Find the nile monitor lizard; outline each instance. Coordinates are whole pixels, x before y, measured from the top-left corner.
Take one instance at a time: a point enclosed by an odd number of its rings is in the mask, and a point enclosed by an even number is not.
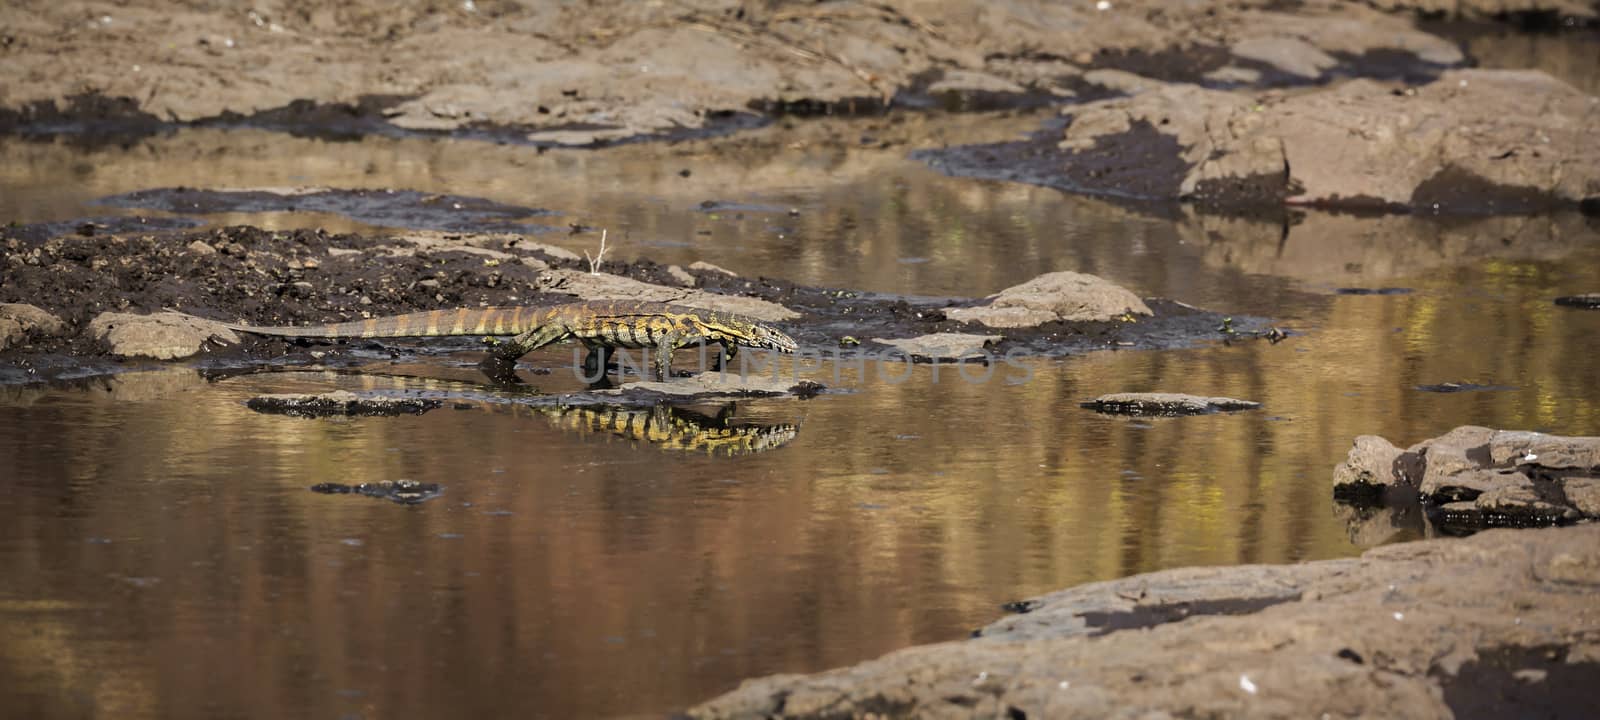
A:
[[[735,356],[739,346],[793,353],[798,347],[795,341],[784,333],[757,320],[733,314],[660,303],[618,300],[583,302],[541,307],[498,307],[438,310],[331,324],[303,326],[249,326],[228,324],[229,329],[260,335],[313,338],[364,338],[471,336],[513,336],[496,347],[487,361],[505,369],[528,352],[567,339],[576,339],[590,350],[584,366],[592,374],[597,366],[603,373],[615,349],[648,349],[655,352],[654,367],[658,380],[669,380],[672,351],[697,344],[721,344],[720,367]]]

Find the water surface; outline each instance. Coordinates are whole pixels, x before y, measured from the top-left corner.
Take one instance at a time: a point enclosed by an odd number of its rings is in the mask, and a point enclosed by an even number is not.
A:
[[[415,417],[306,420],[253,413],[242,402],[257,393],[354,390],[492,393],[448,356],[356,375],[298,371],[207,380],[184,368],[90,379],[68,387],[0,387],[0,497],[0,704],[21,717],[659,716],[766,673],[819,671],[918,643],[959,639],[998,616],[1001,603],[1085,582],[1186,565],[1301,561],[1360,553],[1330,497],[1330,472],[1359,433],[1409,444],[1462,424],[1600,434],[1600,314],[1554,306],[1553,297],[1600,289],[1600,233],[1583,217],[1435,219],[1310,215],[1294,226],[1116,206],[1037,188],[946,178],[904,158],[908,147],[1011,136],[1034,126],[1037,117],[972,116],[778,127],[722,144],[645,145],[571,154],[466,142],[380,139],[333,143],[252,132],[195,131],[87,153],[63,144],[0,142],[0,220],[36,223],[109,213],[95,198],[156,187],[389,187],[481,197],[560,212],[542,223],[610,227],[622,255],[682,263],[703,259],[743,273],[884,292],[981,295],[1053,269],[1093,272],[1135,289],[1226,312],[1265,315],[1296,334],[1284,343],[1238,342],[1170,352],[1110,352],[996,368],[989,382],[966,382],[953,367],[891,366],[813,370],[813,377],[845,390],[807,401],[750,401],[733,408],[736,424],[798,426],[791,443],[735,458],[687,452],[565,424],[520,406],[445,408]],[[1107,418],[1076,406],[1097,393],[1147,390],[1226,395],[1263,402],[1260,412],[1173,419]],[[312,484],[402,480],[443,484],[444,496],[415,506],[307,490]],[[381,230],[340,216],[269,213],[205,218],[210,222]],[[531,355],[542,390],[572,390],[570,348]],[[1441,395],[1414,388],[1449,381],[1508,388]],[[595,235],[549,232],[537,239],[581,251]],[[820,142],[826,134],[887,137],[900,144]],[[1406,294],[1340,295],[1338,288],[1410,288]],[[708,212],[703,199],[738,204]],[[1415,527],[1383,539],[1420,537]]]

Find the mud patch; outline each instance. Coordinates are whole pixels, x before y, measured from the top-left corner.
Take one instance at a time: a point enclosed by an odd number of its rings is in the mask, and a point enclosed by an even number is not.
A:
[[[1282,603],[1300,600],[1298,594],[1272,597],[1199,600],[1184,602],[1142,605],[1126,611],[1092,611],[1079,614],[1087,626],[1094,629],[1089,636],[1100,636],[1123,630],[1148,628],[1184,620],[1191,617],[1213,615],[1249,615]]]
[[[506,204],[480,198],[389,189],[322,190],[300,193],[286,193],[262,190],[234,191],[187,188],[179,187],[144,190],[101,198],[96,203],[116,207],[153,210],[190,215],[234,213],[303,212],[334,214],[374,226],[465,232],[507,232],[534,233],[555,229],[550,227],[512,221],[523,218],[554,215],[552,211]]]
[[[195,228],[206,224],[202,220],[179,217],[115,216],[100,216],[75,220],[11,225],[5,229],[4,236],[32,242],[38,242],[64,235],[73,234],[85,237],[145,232],[154,232]]]
[[[1029,183],[1083,194],[1134,200],[1177,200],[1183,178],[1190,168],[1175,137],[1160,132],[1146,121],[1134,122],[1128,131],[1100,136],[1092,147],[1079,151],[1062,151],[1058,146],[1066,120],[1055,120],[1025,140],[1006,143],[971,145],[912,152],[911,156],[950,176]]]
[[[1595,710],[1595,688],[1600,685],[1600,662],[1569,658],[1569,649],[1561,646],[1505,647],[1477,651],[1477,658],[1464,664],[1452,675],[1436,667],[1431,673],[1443,688],[1444,701],[1458,719],[1469,720],[1511,717],[1567,718],[1576,719],[1593,717]]]

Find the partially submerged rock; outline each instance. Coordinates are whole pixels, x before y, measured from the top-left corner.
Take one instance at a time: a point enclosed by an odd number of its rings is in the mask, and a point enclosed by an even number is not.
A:
[[[1415,479],[1407,480],[1410,473],[1415,472],[1403,458],[1414,461],[1416,454],[1407,454],[1380,436],[1364,435],[1356,438],[1346,460],[1334,468],[1336,496],[1369,499],[1378,499],[1386,492],[1415,483]]]
[[[144,357],[164,360],[189,357],[201,351],[206,343],[214,339],[229,343],[239,343],[239,337],[223,323],[173,312],[165,312],[148,315],[108,312],[101,314],[89,323],[85,331],[88,336],[106,343],[111,354],[123,357]]]
[[[1261,403],[1224,397],[1205,397],[1174,393],[1118,393],[1103,395],[1082,405],[1083,407],[1110,414],[1181,416],[1256,409]]]
[[[1149,316],[1153,314],[1143,300],[1128,290],[1097,276],[1067,271],[1045,274],[991,296],[986,304],[974,307],[949,309],[945,314],[949,319],[965,322],[975,322],[998,328],[1028,327],[1056,321],[1107,321],[1133,315]]]
[[[733,313],[764,321],[784,321],[799,317],[799,313],[776,303],[752,297],[721,294],[686,288],[656,285],[609,273],[592,273],[574,270],[553,270],[540,277],[546,291],[573,295],[582,300],[630,300],[669,303],[708,310]]]
[[[443,494],[443,486],[436,483],[422,483],[410,480],[395,480],[351,485],[336,483],[320,483],[309,488],[311,491],[322,494],[356,494],[406,505],[418,504],[439,497]]]
[[[686,378],[675,378],[668,382],[642,381],[627,383],[617,388],[590,391],[590,394],[606,398],[618,398],[634,401],[682,401],[686,400],[707,401],[756,397],[772,397],[785,396],[810,397],[826,389],[819,383],[787,376],[783,373],[761,372],[744,373],[708,371]]]
[[[18,303],[0,303],[0,350],[24,344],[33,338],[55,336],[64,332],[65,324],[54,315],[33,305]]]
[[[1512,671],[1532,666],[1570,674],[1568,683],[1600,679],[1600,616],[1592,612],[1594,587],[1600,584],[1600,524],[1529,532],[1492,531],[1473,538],[1427,541],[1380,547],[1357,559],[1326,560],[1295,565],[1191,568],[1146,574],[1067,590],[1017,605],[1028,614],[1006,618],[980,631],[981,638],[904,649],[854,666],[810,675],[780,675],[746,681],[738,689],[687,711],[700,719],[859,717],[1300,717],[1339,716],[1458,717],[1476,708],[1477,694],[1521,693],[1555,713],[1583,717],[1590,702],[1586,694],[1529,682]],[[1501,656],[1543,655],[1546,651],[1555,662],[1515,661],[1496,669]]]
[[[1593,128],[1600,127],[1600,103],[1565,83],[1537,71],[1464,70],[1445,73],[1437,82],[1401,92],[1379,82],[1360,80],[1297,94],[1256,96],[1175,84],[1076,108],[1060,143],[1067,166],[1093,166],[1104,153],[1122,153],[1117,137],[1135,134],[1171,138],[1170,180],[1153,179],[1147,184],[1153,196],[1190,199],[1220,205],[1287,202],[1342,207],[1393,208],[1484,214],[1572,207],[1600,193],[1600,148],[1592,139]]]
[[[915,361],[928,362],[964,362],[970,360],[982,360],[990,357],[989,349],[1003,338],[999,335],[986,335],[963,333],[935,333],[916,337],[896,339],[872,338],[876,342],[891,346]]]
[[[1403,452],[1372,436],[1360,436],[1346,461],[1335,469],[1335,497],[1348,502],[1412,504],[1417,500],[1389,493],[1397,488],[1415,493],[1432,516],[1449,531],[1468,531],[1489,526],[1521,526],[1559,524],[1600,517],[1600,497],[1595,494],[1600,485],[1600,437],[1567,437],[1520,431],[1503,431],[1463,425],[1442,436],[1419,443]]]
[[[349,391],[340,390],[321,394],[272,394],[256,396],[246,401],[245,405],[256,412],[303,417],[347,416],[391,416],[409,414],[421,414],[442,406],[442,400],[432,398],[359,395]]]

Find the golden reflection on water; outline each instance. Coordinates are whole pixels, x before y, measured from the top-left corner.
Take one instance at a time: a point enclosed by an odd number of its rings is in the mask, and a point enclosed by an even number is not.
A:
[[[1359,553],[1329,499],[1329,473],[1356,434],[1376,433],[1407,444],[1464,423],[1595,433],[1595,316],[1539,302],[1547,286],[1599,282],[1592,264],[1502,272],[1491,267],[1394,296],[1342,296],[1311,310],[1313,332],[1273,346],[1259,341],[1173,352],[1105,352],[1018,368],[997,364],[990,383],[965,383],[956,367],[899,367],[843,368],[840,395],[741,404],[740,421],[799,427],[786,447],[737,459],[668,452],[512,413],[444,408],[420,417],[303,420],[250,413],[241,400],[265,391],[475,388],[449,380],[301,373],[245,376],[208,384],[187,370],[94,380],[94,391],[10,389],[0,422],[13,520],[0,529],[1,610],[11,642],[1,644],[8,696],[48,714],[76,705],[119,716],[486,714],[595,715],[662,711],[687,704],[756,674],[834,667],[919,642],[953,639],[997,616],[999,603],[1076,584],[1180,565],[1294,561]],[[1098,415],[1076,406],[1098,392],[1164,390],[1260,399],[1262,411],[1201,417],[1132,419]],[[445,484],[444,497],[415,507],[307,491],[316,482],[362,483],[401,479]],[[1410,387],[1454,379],[1492,381],[1518,390],[1437,395]],[[546,353],[535,365],[570,362],[562,353]],[[1518,352],[1479,352],[1486,343]]]

